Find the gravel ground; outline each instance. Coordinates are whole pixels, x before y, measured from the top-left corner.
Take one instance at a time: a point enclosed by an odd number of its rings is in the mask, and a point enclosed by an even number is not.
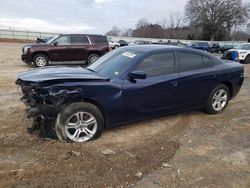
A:
[[[70,144],[62,143],[57,140],[41,140],[35,136],[31,136],[26,133],[26,128],[30,126],[32,121],[23,117],[25,107],[19,100],[18,90],[14,82],[17,74],[31,68],[22,63],[20,59],[22,44],[14,43],[0,43],[0,146],[0,187],[122,187],[224,187],[250,187],[250,114],[248,110],[250,106],[250,80],[248,76],[250,72],[250,65],[245,65],[246,78],[242,89],[237,97],[231,101],[223,114],[211,116],[198,111],[183,113],[127,125],[113,129],[105,130],[101,138],[92,142],[81,144]],[[111,151],[109,155],[102,154],[104,150]]]

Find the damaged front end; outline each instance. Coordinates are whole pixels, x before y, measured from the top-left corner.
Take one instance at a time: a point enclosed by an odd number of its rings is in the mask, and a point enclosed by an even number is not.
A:
[[[20,86],[21,92],[21,96],[20,100],[25,104],[26,108],[25,116],[28,118],[33,118],[33,123],[31,128],[28,128],[28,132],[31,133],[37,131],[41,137],[51,137],[49,135],[54,128],[55,123],[57,116],[66,104],[72,100],[80,100],[82,95],[81,89],[75,89],[69,90],[61,89],[57,86],[54,87],[50,85],[46,87],[46,84],[26,81],[19,79],[15,83]]]

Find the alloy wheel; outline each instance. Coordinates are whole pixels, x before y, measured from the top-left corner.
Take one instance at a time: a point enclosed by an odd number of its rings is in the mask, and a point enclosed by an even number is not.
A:
[[[37,57],[35,61],[35,62],[38,67],[42,67],[46,65],[46,59],[43,57]]]
[[[95,117],[91,114],[87,112],[77,112],[68,118],[65,125],[65,132],[67,137],[73,141],[78,142],[84,142],[90,140],[95,134],[97,130],[97,121]]]
[[[219,111],[223,109],[226,105],[227,104],[228,96],[227,91],[223,89],[220,89],[216,91],[213,96],[212,101],[212,106],[215,111]]]

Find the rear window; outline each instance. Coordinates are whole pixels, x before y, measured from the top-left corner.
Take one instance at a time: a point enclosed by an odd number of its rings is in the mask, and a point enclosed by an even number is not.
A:
[[[96,44],[108,44],[107,38],[104,36],[92,36],[92,37],[94,40]]]
[[[182,52],[178,54],[180,55],[179,56],[181,64],[181,72],[183,72],[195,70],[206,68],[208,68],[212,66],[211,59],[204,56],[196,54],[190,53]]]

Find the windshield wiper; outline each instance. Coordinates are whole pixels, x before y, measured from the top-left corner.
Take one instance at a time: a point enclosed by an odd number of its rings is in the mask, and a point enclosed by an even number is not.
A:
[[[97,72],[89,68],[85,68],[88,70],[95,73]]]

